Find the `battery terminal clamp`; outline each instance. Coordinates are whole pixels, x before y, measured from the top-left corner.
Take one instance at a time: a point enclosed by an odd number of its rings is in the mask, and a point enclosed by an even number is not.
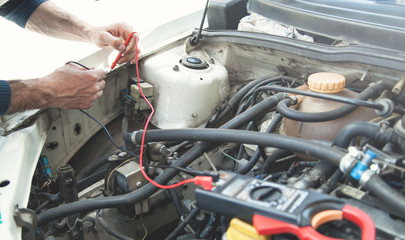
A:
[[[199,208],[215,212],[229,217],[236,218],[252,223],[258,233],[263,236],[290,233],[296,235],[299,239],[314,240],[329,240],[336,239],[323,235],[315,230],[324,223],[336,220],[347,220],[354,223],[359,226],[362,232],[362,240],[366,240],[375,239],[375,228],[373,220],[363,211],[352,206],[344,204],[344,202],[340,200],[324,194],[308,190],[299,189],[276,183],[264,181],[228,172],[220,171],[220,178],[216,183],[216,187],[209,191],[197,189],[195,193],[196,204]]]

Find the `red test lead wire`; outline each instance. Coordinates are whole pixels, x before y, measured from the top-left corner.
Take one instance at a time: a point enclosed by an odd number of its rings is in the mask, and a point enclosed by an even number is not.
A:
[[[119,52],[119,53],[114,61],[111,66],[111,70],[114,69],[117,64],[123,53],[124,52]],[[134,34],[137,32],[132,32],[128,37],[125,42],[124,44],[126,48],[128,46],[129,42],[131,39],[133,35]],[[137,43],[139,41],[136,41],[136,45]],[[136,52],[137,50],[137,45],[136,47]],[[136,54],[137,56],[137,53]],[[137,60],[137,57],[136,58]]]
[[[138,54],[138,46],[139,36],[136,40],[135,51],[135,60],[137,79],[140,92],[143,98],[147,103],[151,109],[151,112],[145,124],[141,144],[140,155],[139,159],[140,169],[143,175],[150,183],[159,188],[164,189],[168,189],[175,188],[182,185],[189,183],[194,182],[194,184],[202,186],[204,190],[211,190],[213,187],[212,182],[213,180],[211,176],[197,176],[193,178],[184,180],[175,184],[171,185],[162,185],[156,182],[149,177],[145,172],[143,166],[143,148],[145,140],[145,135],[150,121],[154,113],[154,109],[152,105],[145,96],[141,88],[139,75]],[[120,53],[115,60],[110,69],[113,69],[123,53]],[[133,34],[137,33],[133,31],[129,36],[124,45],[127,46]]]

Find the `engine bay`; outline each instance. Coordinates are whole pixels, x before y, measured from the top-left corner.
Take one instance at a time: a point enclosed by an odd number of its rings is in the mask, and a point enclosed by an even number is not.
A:
[[[51,109],[46,113],[51,125],[33,178],[27,214],[38,220],[33,225],[20,214],[23,239],[271,239],[297,239],[306,237],[300,230],[274,231],[259,229],[276,223],[263,220],[260,216],[300,228],[311,226],[316,230],[312,239],[317,239],[318,234],[341,239],[370,239],[375,225],[375,239],[405,239],[405,165],[405,75],[400,60],[393,58],[390,51],[369,46],[333,46],[252,32],[203,30],[198,44],[191,44],[199,29],[194,33],[140,59],[139,65],[124,65],[108,74],[105,96],[95,110],[85,112]],[[313,217],[326,210],[349,211],[353,209],[354,213],[364,217],[356,222],[347,215],[314,223]]]

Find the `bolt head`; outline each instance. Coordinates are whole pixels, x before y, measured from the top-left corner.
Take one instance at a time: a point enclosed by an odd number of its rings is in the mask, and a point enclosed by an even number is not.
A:
[[[380,172],[380,167],[376,164],[371,164],[369,168],[371,168],[369,169],[375,172],[378,173]]]
[[[351,156],[357,158],[360,156],[361,156],[359,150],[356,148],[351,146],[351,147],[348,148],[348,151]]]

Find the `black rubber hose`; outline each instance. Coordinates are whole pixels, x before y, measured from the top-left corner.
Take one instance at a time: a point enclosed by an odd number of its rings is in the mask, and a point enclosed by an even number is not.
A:
[[[339,132],[333,141],[333,145],[342,148],[347,148],[355,137],[362,136],[369,138],[374,140],[379,132],[380,128],[378,124],[372,122],[360,121],[356,121],[348,124],[343,127]],[[339,178],[344,174],[334,166],[329,166],[331,167],[325,171],[330,172],[334,170],[335,171],[331,178],[324,183],[318,190],[324,192],[329,192],[337,185]]]
[[[329,193],[335,188],[338,183],[340,179],[344,174],[338,169],[336,169],[333,175],[323,184],[317,190],[324,193]]]
[[[114,196],[102,198],[89,199],[75,202],[59,206],[45,211],[38,215],[38,227],[49,222],[75,213],[105,208],[113,208],[131,204],[142,200],[148,197],[159,189],[150,183],[138,190],[127,194],[118,196]],[[237,116],[222,126],[221,128],[239,128],[245,125],[252,120],[261,116],[275,107],[279,101],[283,98],[284,94],[279,93],[266,99]],[[172,164],[176,166],[183,167],[187,166],[204,153],[218,145],[219,143],[215,144],[206,142],[202,142],[194,146],[176,161]],[[179,170],[174,168],[168,168],[161,174],[154,179],[156,183],[165,184],[180,172]]]
[[[100,157],[93,161],[92,161],[81,170],[77,175],[77,180],[82,179],[92,173],[96,170],[100,168],[102,166],[108,163],[108,159],[111,155],[112,154],[108,154]]]
[[[166,141],[174,141],[177,139],[192,141],[202,141],[218,143],[228,142],[229,143],[242,143],[251,144],[281,148],[301,153],[321,159],[323,159],[337,166],[339,166],[340,158],[344,156],[344,153],[334,148],[323,145],[315,144],[314,141],[268,133],[264,133],[240,130],[216,129],[177,129],[167,130],[161,129],[163,130],[149,130],[145,136],[145,142]],[[135,138],[137,142],[142,140],[143,131],[139,131],[135,133]]]
[[[256,80],[254,80],[250,82],[244,86],[233,95],[224,108],[215,118],[216,119],[210,119],[207,124],[207,127],[213,126],[223,119],[230,113],[236,109],[239,105],[244,96],[248,94],[252,89],[256,89],[255,86],[259,85],[260,87],[262,83],[263,83],[267,84],[272,82],[283,81],[292,81],[296,79],[291,77],[286,76],[282,76],[272,77],[268,75],[268,76],[261,77]]]
[[[76,182],[78,192],[79,192],[90,186],[96,182],[104,178],[106,170],[107,170],[107,166],[106,166],[104,167],[103,167],[89,175],[83,178]]]
[[[364,121],[356,121],[348,124],[343,127],[339,132],[335,138],[333,142],[333,144],[339,147],[346,148],[349,146],[351,141],[356,137],[361,136],[366,137],[370,139],[376,139],[380,129],[380,126],[376,123]]]
[[[277,111],[285,117],[289,119],[302,122],[320,122],[329,121],[341,118],[354,111],[357,107],[352,105],[346,105],[343,107],[339,108],[336,110],[329,111],[325,112],[303,112],[295,110],[289,107],[291,102],[287,99],[282,101],[277,105]],[[345,111],[339,110],[343,108],[348,109]],[[345,106],[351,106],[350,110]]]
[[[281,149],[279,149],[273,153],[268,157],[264,163],[262,170],[262,173],[265,174],[269,173],[270,170],[276,160],[287,157],[293,155],[293,153],[289,150]]]
[[[251,121],[252,120],[264,115],[265,114],[271,110],[275,108],[279,101],[280,101],[284,98],[284,94],[283,93],[279,93],[272,96],[253,106],[244,112],[236,116],[232,119],[219,128],[222,129],[236,129],[240,128]]]
[[[255,153],[249,161],[244,166],[236,171],[237,173],[241,174],[245,174],[249,172],[257,163],[261,156],[259,146],[258,149],[256,149]],[[283,118],[283,116],[279,114],[273,119],[273,120],[266,130],[265,132],[268,133],[273,133],[276,128],[279,124]]]
[[[292,93],[294,94],[307,96],[311,97],[343,103],[353,105],[357,107],[366,107],[379,110],[383,110],[384,106],[379,103],[374,102],[370,102],[363,100],[355,98],[344,97],[342,96],[322,93],[314,92],[303,90],[297,89],[278,86],[265,86],[267,87],[262,87],[258,89],[258,91],[269,90],[281,92]]]
[[[297,111],[288,107],[288,102],[283,101],[278,104],[277,109],[284,117],[294,120],[304,122],[317,122],[330,121],[344,116],[352,112],[357,109],[357,106],[348,104],[341,107],[337,109],[325,112],[312,112],[310,113]],[[379,82],[371,84],[356,97],[356,99],[361,100],[366,100],[373,97],[380,95],[383,90],[390,88],[390,85],[380,80]]]
[[[258,148],[255,152],[253,157],[256,158],[260,158],[260,156],[264,159],[266,159],[267,158],[264,147],[258,146]],[[251,130],[255,131],[259,131],[259,130],[255,121],[256,120],[251,120],[253,121],[249,122],[248,126],[246,127],[246,131],[250,131]],[[243,156],[246,152],[244,145],[240,145],[238,154],[238,158],[236,159],[240,159],[244,158]],[[259,152],[257,151],[258,149],[259,151]]]
[[[182,215],[182,206],[181,201],[176,189],[170,188],[172,189],[168,189],[168,191],[169,195],[172,200],[173,204],[178,215],[180,218]]]
[[[197,207],[195,208],[194,208],[184,220],[174,229],[172,233],[170,233],[168,237],[165,238],[165,240],[170,240],[174,238],[187,224],[189,224],[192,219],[194,219],[199,212],[201,210]]]
[[[390,206],[390,210],[391,208],[398,216],[403,217],[405,216],[405,197],[400,193],[392,188],[380,178],[380,176],[376,174],[373,174],[370,178],[363,186],[379,199],[383,201],[385,205]]]
[[[267,157],[265,150],[262,146],[258,146],[257,150],[259,150],[259,154],[261,154],[257,157],[261,157],[260,156],[265,160]],[[250,124],[251,122],[252,126],[252,130],[255,131],[259,131],[259,128],[257,124],[256,119],[255,119],[253,120],[248,124]]]
[[[108,225],[100,215],[101,210],[98,210],[96,214],[96,219],[97,221],[100,225],[107,233],[116,238],[122,240],[133,240],[133,239],[122,234],[114,230],[109,226]]]
[[[294,187],[299,188],[306,189],[311,188],[318,187],[320,183],[322,178],[325,176],[330,176],[333,172],[335,169],[337,165],[326,159],[321,159],[310,171],[293,184]]]
[[[273,78],[262,81],[256,84],[252,87],[250,87],[248,92],[244,95],[242,99],[240,100],[238,109],[236,114],[238,114],[247,109],[250,104],[249,105],[249,101],[246,101],[251,97],[252,97],[252,106],[256,101],[257,100],[251,96],[257,91],[256,90],[259,88],[266,85],[273,83],[281,82],[282,83],[286,81],[291,82],[293,82],[297,80],[298,79],[286,76],[282,76],[282,77]]]

